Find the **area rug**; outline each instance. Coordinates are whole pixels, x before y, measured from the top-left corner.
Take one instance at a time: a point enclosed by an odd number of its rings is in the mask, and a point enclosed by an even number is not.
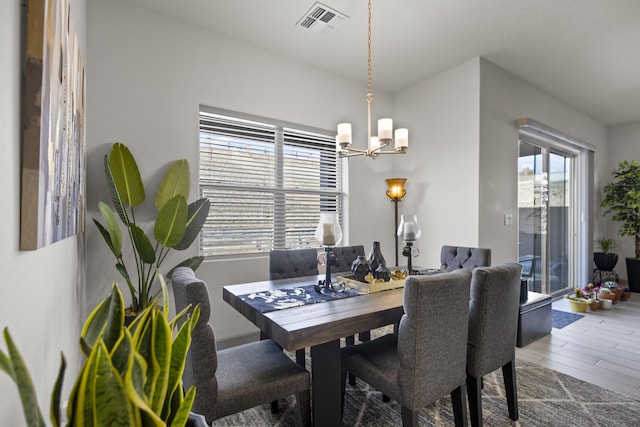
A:
[[[574,313],[557,310],[552,310],[552,327],[554,328],[561,329],[570,324],[585,316],[582,314]]]
[[[501,369],[484,377],[484,388],[482,392],[483,424],[488,427],[517,426],[547,427],[552,426],[574,427],[640,426],[640,401],[518,359],[516,363],[516,372],[519,403],[519,422],[509,420]],[[402,426],[399,404],[395,401],[382,402],[382,394],[358,379],[354,387],[347,385],[342,425],[358,427]],[[293,397],[279,401],[280,413],[271,415],[269,404],[264,405],[214,421],[213,426],[293,427],[299,425],[297,408]],[[420,411],[419,426],[454,426],[451,401],[448,395]]]

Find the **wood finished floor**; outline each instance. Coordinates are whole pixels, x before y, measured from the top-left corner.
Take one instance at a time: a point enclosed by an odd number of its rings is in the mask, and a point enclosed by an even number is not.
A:
[[[516,353],[519,358],[600,386],[635,398],[640,399],[640,293],[634,293],[629,301],[619,301],[611,310],[599,310],[595,312],[586,312],[584,317],[575,322],[560,329],[553,328],[550,334],[522,348],[517,348]],[[561,299],[553,302],[553,309],[565,311],[570,311],[568,303]]]

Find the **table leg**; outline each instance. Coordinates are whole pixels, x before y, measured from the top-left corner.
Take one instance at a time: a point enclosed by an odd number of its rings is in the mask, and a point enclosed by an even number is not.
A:
[[[341,395],[340,348],[340,344],[339,340],[336,340],[311,347],[313,419],[315,426],[328,427],[341,425]]]

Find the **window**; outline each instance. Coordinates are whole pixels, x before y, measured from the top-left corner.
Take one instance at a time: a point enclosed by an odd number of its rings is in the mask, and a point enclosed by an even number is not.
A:
[[[211,210],[201,233],[201,253],[205,256],[263,253],[275,249],[319,247],[314,235],[321,212],[338,212],[341,224],[344,230],[343,212],[347,202],[347,162],[338,157],[335,148],[335,135],[294,125],[233,113],[201,109],[199,119],[200,136],[199,179],[201,196],[211,200]]]

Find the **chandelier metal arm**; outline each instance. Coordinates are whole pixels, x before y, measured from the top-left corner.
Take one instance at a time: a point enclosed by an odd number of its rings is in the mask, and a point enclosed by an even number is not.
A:
[[[373,158],[380,154],[402,154],[406,153],[408,144],[408,129],[397,129],[396,134],[395,149],[383,151],[393,140],[391,136],[393,132],[391,119],[381,119],[378,123],[378,137],[372,137],[371,126],[371,105],[373,97],[372,92],[372,63],[371,20],[372,1],[368,0],[368,46],[367,93],[366,97],[367,103],[367,150],[351,148],[351,124],[347,123],[338,124],[338,134],[336,138],[337,152],[340,157],[351,157],[361,155]]]

